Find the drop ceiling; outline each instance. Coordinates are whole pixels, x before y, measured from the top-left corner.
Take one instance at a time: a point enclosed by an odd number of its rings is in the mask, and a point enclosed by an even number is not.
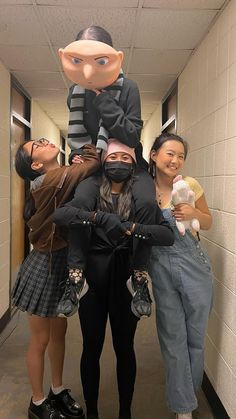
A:
[[[21,84],[28,93],[49,116],[65,135],[67,129],[68,113],[66,102],[67,94],[70,83],[63,73],[57,52],[59,48],[65,46],[74,40],[78,31],[92,24],[103,26],[112,34],[115,49],[124,51],[125,59],[123,68],[127,77],[136,80],[140,89],[142,105],[142,118],[147,121],[161,100],[183,69],[193,51],[207,32],[221,10],[228,1],[221,0],[66,0],[0,0],[0,59]]]

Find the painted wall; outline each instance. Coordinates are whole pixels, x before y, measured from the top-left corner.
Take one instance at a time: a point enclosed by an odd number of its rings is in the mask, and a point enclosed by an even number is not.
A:
[[[236,418],[236,270],[236,1],[232,1],[226,8],[190,60],[187,66],[179,78],[178,91],[178,133],[186,138],[190,145],[190,153],[186,163],[185,172],[197,178],[205,190],[206,196],[213,215],[213,228],[208,232],[203,232],[203,240],[207,247],[212,260],[214,273],[214,302],[206,342],[206,362],[205,369],[209,378],[228,413],[231,419]]]
[[[32,100],[31,105],[31,121],[32,123],[31,138],[34,139],[45,137],[58,146],[60,146],[60,131],[58,128],[36,102]]]
[[[9,289],[10,267],[10,77],[9,73],[0,61],[0,111],[1,115],[0,122],[0,319],[9,307]]]
[[[147,122],[146,122],[144,127],[142,131],[142,135],[141,139],[143,146],[143,155],[146,160],[149,161],[149,155],[150,149],[156,137],[160,134],[161,122],[161,106],[160,104]]]

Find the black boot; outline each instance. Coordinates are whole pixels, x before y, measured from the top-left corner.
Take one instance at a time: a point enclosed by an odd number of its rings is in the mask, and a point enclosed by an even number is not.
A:
[[[38,406],[33,403],[31,398],[30,404],[28,410],[28,419],[64,419],[66,418],[60,411],[53,407],[49,399],[45,399],[45,400],[42,404]]]
[[[60,392],[59,394],[55,395],[51,389],[48,395],[48,398],[52,403],[55,408],[60,410],[65,416],[66,418],[75,419],[85,419],[85,416],[82,407],[72,398],[70,394],[70,390],[66,389]]]

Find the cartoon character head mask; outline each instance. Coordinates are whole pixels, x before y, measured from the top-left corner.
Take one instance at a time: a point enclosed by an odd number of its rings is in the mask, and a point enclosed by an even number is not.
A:
[[[99,90],[112,84],[119,76],[123,59],[123,51],[117,51],[112,47],[102,42],[91,40],[79,40],[71,43],[63,49],[59,48],[59,53],[64,71],[68,78],[76,84],[78,84],[83,87],[90,90],[97,89]]]

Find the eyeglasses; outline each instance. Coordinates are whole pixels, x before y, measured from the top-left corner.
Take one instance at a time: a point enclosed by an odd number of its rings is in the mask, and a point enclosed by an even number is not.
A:
[[[43,138],[33,141],[30,155],[31,162],[33,158],[33,151],[37,149],[39,147],[43,147],[47,146],[50,142],[50,141],[44,138]]]

